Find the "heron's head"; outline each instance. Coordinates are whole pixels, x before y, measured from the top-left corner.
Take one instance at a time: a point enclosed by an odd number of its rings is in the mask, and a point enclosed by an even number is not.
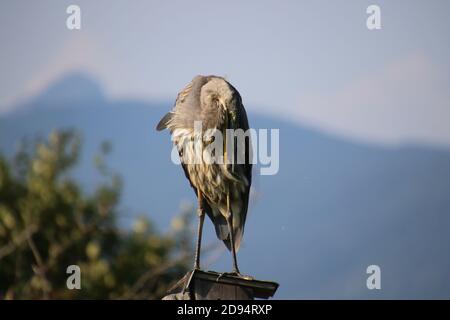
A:
[[[212,76],[207,76],[208,81],[202,86],[200,95],[202,112],[210,112],[213,114],[229,112],[234,112],[236,109],[236,105],[240,100],[240,96],[236,89],[222,77]]]

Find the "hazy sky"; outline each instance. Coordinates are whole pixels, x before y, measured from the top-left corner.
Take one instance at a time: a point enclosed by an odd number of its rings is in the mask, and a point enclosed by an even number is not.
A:
[[[241,91],[247,109],[268,113],[355,139],[381,143],[418,142],[450,146],[450,1],[162,1],[32,1],[2,0],[0,4],[0,114],[12,110],[18,103],[45,88],[48,84],[69,71],[83,70],[99,80],[111,98],[127,97],[173,101],[178,91],[196,74],[216,74],[225,76]],[[67,30],[66,25],[66,7],[74,3],[81,7],[82,30]],[[366,26],[366,9],[372,3],[381,7],[381,30],[369,31]]]

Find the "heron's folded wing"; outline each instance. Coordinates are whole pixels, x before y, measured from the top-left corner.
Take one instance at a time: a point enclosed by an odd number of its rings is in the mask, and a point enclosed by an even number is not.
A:
[[[173,116],[173,113],[171,112],[169,112],[160,120],[156,128],[159,131],[166,129],[168,124],[171,120]]]

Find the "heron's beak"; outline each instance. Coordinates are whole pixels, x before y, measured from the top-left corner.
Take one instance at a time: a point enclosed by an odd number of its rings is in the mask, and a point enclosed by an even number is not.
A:
[[[222,107],[224,112],[228,112],[227,104],[226,104],[224,100],[220,99],[219,101],[221,106]]]

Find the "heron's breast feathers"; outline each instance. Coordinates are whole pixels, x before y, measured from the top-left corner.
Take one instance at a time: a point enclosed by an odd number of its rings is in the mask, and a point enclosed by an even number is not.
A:
[[[236,170],[237,166],[221,163],[214,163],[213,159],[209,159],[212,155],[208,152],[203,152],[212,144],[214,131],[212,129],[210,138],[202,136],[195,136],[193,130],[185,129],[178,129],[173,131],[172,136],[173,142],[177,147],[181,161],[185,166],[192,184],[203,193],[206,198],[213,204],[225,203],[227,194],[229,191],[234,198],[240,198],[239,194],[246,192],[249,183],[246,177],[238,170]]]

